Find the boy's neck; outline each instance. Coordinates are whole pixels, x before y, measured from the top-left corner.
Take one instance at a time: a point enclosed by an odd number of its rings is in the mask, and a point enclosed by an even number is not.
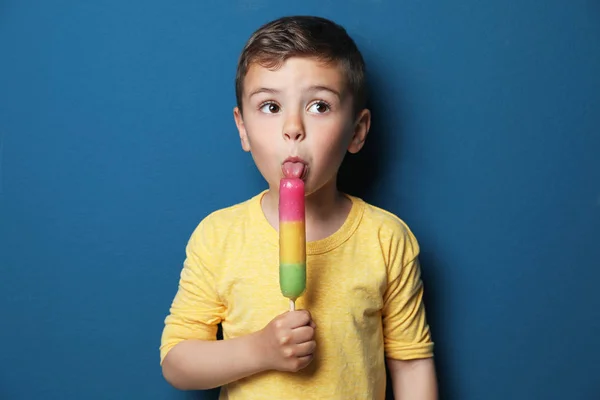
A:
[[[352,204],[347,197],[337,190],[336,182],[332,181],[316,192],[306,197],[305,201],[306,229],[307,241],[313,241],[325,238],[337,231],[344,223],[350,211]],[[263,212],[269,223],[278,231],[279,226],[279,220],[278,207],[279,195],[277,190],[269,189],[264,196],[261,204]]]

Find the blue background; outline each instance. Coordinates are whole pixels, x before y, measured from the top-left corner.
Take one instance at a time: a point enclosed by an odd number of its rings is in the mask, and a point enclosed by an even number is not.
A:
[[[242,152],[232,118],[235,64],[245,40],[258,25],[285,14],[319,14],[341,22],[356,40],[368,63],[375,123],[364,152],[347,160],[343,173],[343,188],[401,216],[411,226],[421,243],[428,309],[434,336],[442,398],[466,400],[599,399],[600,298],[595,292],[600,273],[600,3],[589,0],[439,1],[305,1],[295,5],[266,1],[142,1],[2,1],[0,11],[0,399],[209,399],[208,393],[181,393],[170,387],[160,375],[158,348],[163,321],[175,291],[187,240],[198,221],[211,211],[246,199],[265,187],[249,155]]]

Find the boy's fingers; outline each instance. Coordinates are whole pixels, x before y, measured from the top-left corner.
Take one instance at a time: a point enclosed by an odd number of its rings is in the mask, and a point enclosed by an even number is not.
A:
[[[309,342],[303,343],[297,346],[297,349],[296,356],[300,358],[308,356],[312,356],[315,350],[316,346],[316,342],[315,341],[311,341]]]
[[[302,310],[305,311],[308,315],[309,320],[308,323],[313,329],[316,328],[316,324],[313,319],[311,313],[307,310]]]
[[[309,355],[303,356],[298,358],[301,368],[303,368],[307,366],[313,359],[314,356],[311,354]]]
[[[306,325],[297,328],[293,330],[294,342],[297,343],[304,343],[312,340],[314,336],[314,329]]]
[[[312,320],[310,314],[307,310],[300,310],[291,312],[292,322],[293,326],[292,327],[293,329],[296,328],[303,326],[309,325],[309,322]]]

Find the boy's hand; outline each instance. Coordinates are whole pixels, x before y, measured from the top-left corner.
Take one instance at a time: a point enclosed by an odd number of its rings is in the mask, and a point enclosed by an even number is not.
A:
[[[260,339],[262,347],[264,351],[264,359],[267,364],[267,368],[282,371],[287,371],[296,372],[306,367],[312,360],[316,344],[314,336],[316,326],[310,314],[307,310],[300,310],[286,312],[276,317],[266,326],[260,332]]]

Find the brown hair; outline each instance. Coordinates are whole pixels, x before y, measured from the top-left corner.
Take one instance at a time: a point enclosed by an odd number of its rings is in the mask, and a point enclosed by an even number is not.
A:
[[[251,63],[257,63],[266,68],[277,68],[290,57],[298,56],[307,57],[314,57],[325,62],[338,64],[344,72],[348,86],[353,96],[355,114],[365,107],[366,99],[365,64],[362,56],[355,43],[343,27],[325,18],[310,16],[291,16],[277,19],[262,26],[252,34],[245,46],[239,58],[235,82],[236,98],[238,107],[242,110],[243,82]]]

